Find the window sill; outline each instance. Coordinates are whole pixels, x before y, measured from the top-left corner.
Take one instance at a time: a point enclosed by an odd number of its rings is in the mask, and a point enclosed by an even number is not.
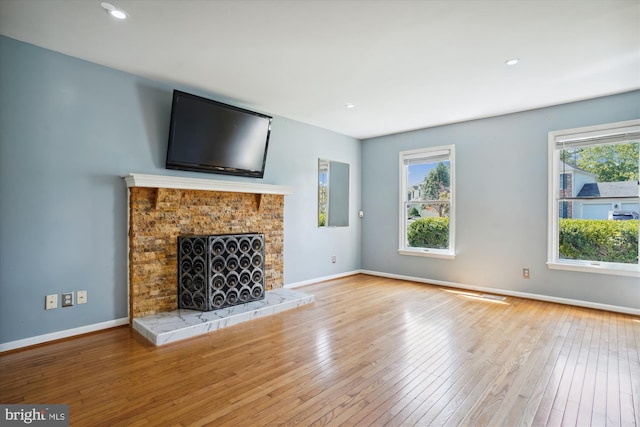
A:
[[[427,249],[417,249],[413,250],[405,249],[398,249],[398,253],[401,255],[418,256],[423,257],[427,257],[445,259],[455,259],[455,253],[448,251],[439,250],[435,249],[431,250]]]
[[[592,273],[613,275],[633,277],[640,277],[640,266],[634,265],[623,266],[619,264],[607,263],[596,263],[592,264],[587,262],[576,262],[566,261],[562,262],[556,261],[546,263],[549,269],[565,270]]]

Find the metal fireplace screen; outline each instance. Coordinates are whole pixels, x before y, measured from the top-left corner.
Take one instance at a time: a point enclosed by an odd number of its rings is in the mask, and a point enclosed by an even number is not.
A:
[[[178,236],[178,308],[208,311],[264,299],[264,234],[238,234],[236,235],[187,236]]]

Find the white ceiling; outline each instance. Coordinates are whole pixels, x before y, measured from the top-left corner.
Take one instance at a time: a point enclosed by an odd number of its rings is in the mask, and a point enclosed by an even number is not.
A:
[[[250,109],[286,117],[359,138],[363,138],[479,118],[640,89],[640,0],[223,0],[115,0],[109,1],[129,14],[130,20],[118,21],[108,15],[97,0],[0,0],[0,34],[79,58],[160,81],[202,90]],[[505,66],[505,60],[516,57],[521,60],[517,66]],[[353,110],[344,107],[348,101],[356,105]]]

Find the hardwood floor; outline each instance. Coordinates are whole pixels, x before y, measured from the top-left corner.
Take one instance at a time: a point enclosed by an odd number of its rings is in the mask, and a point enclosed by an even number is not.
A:
[[[509,297],[504,302],[478,299],[452,289],[363,275],[359,275],[300,288],[315,295],[316,302],[298,309],[224,329],[196,338],[155,348],[124,327],[0,355],[1,403],[69,403],[71,426],[211,425],[216,426],[300,425],[305,426],[426,426],[430,425],[465,426],[640,426],[640,320],[634,316]]]

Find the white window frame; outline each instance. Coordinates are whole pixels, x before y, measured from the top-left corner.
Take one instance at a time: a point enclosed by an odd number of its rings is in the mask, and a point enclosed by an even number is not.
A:
[[[455,181],[455,145],[448,145],[435,147],[413,150],[399,152],[400,189],[399,214],[399,246],[398,253],[404,255],[451,259],[455,259],[455,205],[456,192]],[[450,189],[449,212],[449,249],[423,248],[415,248],[409,247],[406,237],[408,224],[405,206],[409,189],[405,163],[408,160],[433,157],[434,158],[441,157],[448,154],[448,159],[450,163]]]
[[[548,186],[548,235],[547,264],[548,268],[554,269],[636,277],[640,277],[640,264],[630,264],[593,261],[560,259],[559,254],[559,239],[558,202],[560,198],[560,161],[557,152],[557,144],[564,142],[578,142],[582,140],[599,139],[609,137],[622,137],[626,134],[640,132],[640,120],[626,121],[586,127],[548,132],[548,163],[549,167]]]

